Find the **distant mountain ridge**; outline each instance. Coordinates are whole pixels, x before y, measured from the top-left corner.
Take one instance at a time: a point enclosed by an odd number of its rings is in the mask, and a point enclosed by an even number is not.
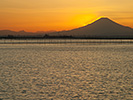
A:
[[[16,32],[17,31],[5,30],[0,30],[0,36],[10,36],[8,35],[12,36],[10,35],[19,37],[24,36],[33,36],[42,37],[46,34],[52,33],[57,31],[45,31],[47,32],[43,31],[31,32],[27,32],[23,30]]]
[[[133,30],[132,28],[121,25],[113,21],[108,18],[101,18],[92,23],[82,27],[67,31],[62,31],[57,33],[49,34],[55,36],[57,35],[62,36],[64,35],[67,36],[82,37],[125,37],[132,36],[133,38]]]
[[[24,36],[35,36],[39,37],[44,36],[45,32],[37,32],[35,33],[31,32],[27,32],[23,30],[16,32],[17,31],[5,30],[0,30],[0,36],[15,36],[19,37]]]
[[[30,34],[31,36],[30,32],[26,32],[23,30],[18,32],[9,30],[0,30],[0,36],[6,36],[11,35],[16,36],[20,36],[24,35],[22,36],[29,35]]]
[[[121,25],[115,22],[108,18],[104,17],[102,18],[101,18],[92,23],[82,27],[66,31],[54,32],[53,31],[49,32],[45,32],[41,31],[35,33],[22,31],[17,32],[8,30],[0,30],[0,36],[7,36],[11,35],[16,36],[30,36],[43,37],[46,33],[48,36],[46,37],[50,36],[54,37],[55,36],[68,36],[82,38],[92,38],[90,37],[95,38],[133,38],[133,29],[129,27]]]

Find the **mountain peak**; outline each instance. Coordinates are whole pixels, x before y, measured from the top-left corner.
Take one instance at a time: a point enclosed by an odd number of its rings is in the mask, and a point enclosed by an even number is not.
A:
[[[122,26],[121,25],[113,21],[107,17],[102,17],[90,24],[91,25],[95,25],[99,27],[103,26],[104,27],[108,27],[106,26],[111,27],[113,26],[116,25]]]
[[[107,17],[102,17],[100,18],[94,22],[85,26],[71,30],[70,31],[62,32],[58,33],[58,35],[62,35],[82,37],[124,37],[122,38],[127,37],[133,36],[133,29],[132,29],[129,27],[127,27],[115,22],[116,21],[113,21]]]
[[[107,17],[102,17],[100,18],[93,23],[98,22],[100,21],[101,22],[110,22],[108,21],[113,22],[115,21],[113,21]]]
[[[26,32],[24,30],[20,30],[22,31],[18,31],[21,32]]]
[[[107,17],[102,17],[98,20],[111,20]]]

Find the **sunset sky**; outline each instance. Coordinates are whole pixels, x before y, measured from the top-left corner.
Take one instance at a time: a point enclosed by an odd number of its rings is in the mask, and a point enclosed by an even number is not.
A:
[[[109,18],[123,25],[128,26],[133,28],[133,0],[0,0],[0,30],[9,30],[18,31],[23,30],[31,32],[42,31],[50,31],[54,30],[58,31],[63,30],[68,30],[86,25],[97,19],[99,17],[104,16]]]

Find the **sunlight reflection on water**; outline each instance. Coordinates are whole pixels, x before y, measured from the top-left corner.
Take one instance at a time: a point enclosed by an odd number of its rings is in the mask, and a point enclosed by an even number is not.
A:
[[[27,44],[0,44],[0,99],[7,100],[49,100],[53,99],[57,100],[61,99],[61,100],[65,99],[66,100],[74,99],[78,100],[83,99],[109,99],[132,100],[132,76],[133,56],[132,58],[133,52],[133,45],[131,44],[83,44],[79,43],[80,44]]]

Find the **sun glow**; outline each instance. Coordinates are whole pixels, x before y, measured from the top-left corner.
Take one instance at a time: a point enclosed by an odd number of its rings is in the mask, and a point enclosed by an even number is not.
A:
[[[73,23],[75,23],[75,26],[84,26],[90,24],[93,20],[97,18],[97,15],[95,14],[83,14],[79,15],[75,15],[72,19]]]
[[[54,30],[59,31],[64,30],[68,30],[87,25],[100,18],[98,17],[100,16],[106,16],[118,22],[127,25],[125,26],[133,27],[133,8],[132,3],[133,5],[133,0],[108,0],[108,2],[106,2],[106,0],[60,0],[1,0],[0,7],[0,22],[1,22],[0,26],[0,30],[11,30],[18,31],[22,30],[35,32],[38,31],[45,31]]]

